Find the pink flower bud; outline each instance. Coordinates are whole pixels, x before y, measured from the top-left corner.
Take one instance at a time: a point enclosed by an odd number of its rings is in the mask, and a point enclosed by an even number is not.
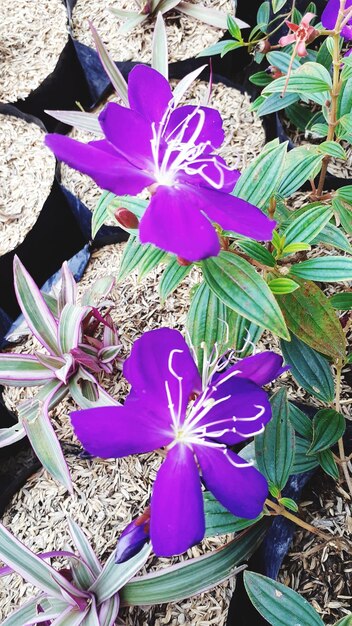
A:
[[[139,221],[137,217],[134,213],[127,209],[123,207],[119,207],[114,214],[115,218],[119,224],[125,228],[132,229],[136,229],[139,225]]]

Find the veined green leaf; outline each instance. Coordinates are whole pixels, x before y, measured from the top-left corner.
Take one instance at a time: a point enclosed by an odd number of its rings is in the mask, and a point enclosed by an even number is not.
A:
[[[276,263],[275,259],[271,253],[261,244],[256,241],[249,239],[244,238],[237,241],[237,245],[254,259],[270,267],[275,267]]]
[[[252,528],[246,530],[225,546],[206,555],[174,565],[158,572],[137,577],[130,581],[121,591],[121,600],[123,605],[131,605],[142,606],[177,601],[205,591],[225,580],[234,573],[237,565],[250,557],[255,551],[263,539],[266,531],[265,527],[261,522]]]
[[[319,410],[313,418],[313,439],[310,447],[307,453],[309,456],[314,455],[330,448],[341,438],[345,431],[346,423],[344,416],[340,413],[331,408]]]
[[[306,62],[297,69],[292,72],[286,88],[287,93],[302,93],[307,94],[323,92],[328,92],[332,86],[331,76],[326,68],[318,63],[310,62]],[[286,75],[275,80],[271,84],[264,88],[264,93],[281,93],[285,87],[286,79]]]
[[[52,354],[60,354],[57,343],[57,324],[51,312],[45,302],[38,287],[21,262],[19,258],[15,255],[14,260],[14,282],[17,299],[27,323],[32,332],[38,339],[48,350]]]
[[[324,282],[336,282],[352,280],[352,258],[341,256],[320,256],[322,257],[307,260],[291,266],[290,274],[305,279]]]
[[[352,254],[352,248],[347,238],[342,231],[342,230],[335,226],[331,223],[327,223],[323,230],[319,234],[311,243],[314,244],[323,243],[336,248]]]
[[[320,205],[308,210],[302,215],[293,220],[285,231],[285,246],[294,242],[304,242],[309,243],[313,241],[316,236],[320,233],[331,218],[333,214],[331,207],[322,205]]]
[[[329,362],[320,354],[292,334],[290,342],[281,341],[281,349],[286,363],[290,365],[290,371],[300,386],[301,386],[311,394],[323,401],[329,403],[333,401],[334,397],[334,382]]]
[[[89,24],[91,29],[96,49],[103,67],[111,82],[115,90],[127,107],[129,105],[127,90],[127,84],[122,74],[115,64],[102,40],[93,25]]]
[[[173,292],[187,275],[188,275],[192,268],[192,264],[184,266],[179,264],[175,256],[169,260],[169,261],[162,275],[159,285],[159,290],[162,301],[165,301],[168,296]]]
[[[287,197],[296,191],[308,180],[315,177],[320,168],[321,163],[323,159],[323,155],[318,153],[314,150],[310,150],[304,147],[298,147],[288,152],[286,156],[285,161],[277,191],[280,196]]]
[[[254,606],[265,619],[273,626],[286,626],[290,624],[297,626],[325,626],[318,614],[308,602],[300,595],[286,586],[262,575],[247,571],[244,574],[244,581],[247,592]]]
[[[248,262],[236,255],[226,251],[220,253],[219,257],[212,257],[202,262],[202,268],[205,280],[209,287],[220,300],[230,308],[258,325],[268,329],[279,336],[288,338],[288,333],[281,313],[274,297],[264,280]]]
[[[308,456],[307,452],[308,452],[310,445],[310,441],[307,440],[300,437],[296,437],[295,444],[295,456],[292,471],[293,474],[298,474],[306,472],[314,469],[318,467],[319,463],[318,456]]]
[[[263,328],[254,323],[232,310],[228,309],[227,312],[227,318],[229,326],[230,344],[242,358],[252,353],[255,346],[257,344],[263,333]]]
[[[294,459],[295,439],[294,430],[289,419],[289,409],[287,399],[286,390],[283,388],[272,396],[270,401],[272,409],[272,417],[262,434],[255,437],[255,445],[256,459],[259,471],[264,474],[270,484],[272,484],[281,492],[285,486],[290,475]]]
[[[290,293],[294,291],[299,288],[299,285],[292,280],[287,278],[274,278],[268,282],[268,285],[273,294],[283,294]]]
[[[327,449],[317,454],[317,458],[321,467],[325,473],[332,477],[335,481],[339,479],[339,470],[337,465],[334,459],[334,455],[330,449]]]
[[[272,5],[273,11],[274,13],[278,13],[283,6],[284,6],[285,2],[285,0],[272,0]]]
[[[222,353],[227,337],[227,309],[225,305],[209,288],[206,282],[202,282],[198,287],[192,299],[187,318],[186,325],[197,360],[197,365],[200,372],[202,374],[204,366],[214,353],[215,346],[217,346],[219,355]]]
[[[287,74],[291,61],[292,55],[288,53],[283,51],[279,51],[275,50],[276,51],[270,51],[266,56],[269,63],[271,65],[278,68],[282,72]],[[298,69],[301,65],[300,60],[296,57],[294,57],[292,65],[292,69],[294,70]]]
[[[70,350],[77,347],[82,338],[82,321],[89,311],[90,307],[81,306],[73,304],[66,304],[60,316],[58,334],[60,348],[63,354],[69,354]]]
[[[331,358],[340,358],[345,356],[346,339],[342,327],[334,309],[325,295],[314,282],[295,278],[295,281],[302,287],[289,294],[279,295],[277,297],[288,327],[299,339],[315,350],[329,356]]]
[[[131,236],[125,246],[122,257],[119,270],[117,277],[118,282],[120,282],[134,270],[138,267],[139,263],[148,255],[149,255],[151,250],[156,249],[150,244],[142,245],[137,238]]]
[[[276,93],[268,95],[262,96],[262,100],[259,104],[257,110],[257,114],[260,116],[268,115],[272,113],[280,110],[285,109],[295,103],[300,99],[299,95],[292,93],[286,93],[282,98],[280,93]]]
[[[332,204],[334,211],[337,215],[338,219],[346,233],[350,236],[352,233],[352,212],[350,204],[350,201],[347,201],[341,198],[343,197],[337,195],[339,190],[338,190],[335,197],[333,199]]]
[[[283,143],[278,145],[275,144],[267,145],[260,155],[244,170],[235,187],[234,194],[260,208],[264,208],[268,203],[270,198],[274,193],[277,187],[284,166],[287,144]]]
[[[233,515],[224,507],[223,507],[209,491],[203,492],[204,508],[206,527],[206,532],[205,536],[210,537],[218,536],[223,534],[234,533],[238,532],[247,528],[258,522],[262,518],[262,514],[255,519],[249,519],[239,518]]]
[[[296,243],[291,243],[286,246],[286,244],[284,247],[282,251],[282,255],[284,256],[298,252],[304,250],[310,250],[311,248],[310,244],[302,242],[294,242]]]
[[[166,252],[157,248],[152,245],[149,245],[148,248],[138,266],[139,274],[139,278],[141,279],[147,275],[151,271],[156,267],[163,261],[169,257]]]
[[[296,432],[302,436],[309,441],[312,441],[313,431],[312,420],[302,411],[293,403],[289,402],[289,417],[290,421]]]
[[[345,150],[341,145],[334,141],[324,141],[318,146],[318,150],[322,152],[327,155],[345,160],[347,159],[347,155]],[[351,130],[352,128],[352,117],[351,119]]]

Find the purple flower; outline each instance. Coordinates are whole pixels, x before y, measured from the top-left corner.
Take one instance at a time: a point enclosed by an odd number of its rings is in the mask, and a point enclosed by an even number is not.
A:
[[[167,447],[167,455],[157,474],[151,500],[150,535],[155,553],[163,557],[181,553],[202,540],[205,530],[203,502],[199,471],[206,486],[223,505],[236,516],[253,519],[261,513],[267,493],[267,481],[257,470],[228,448],[263,431],[265,425],[272,416],[267,394],[260,388],[283,372],[281,357],[271,352],[266,352],[243,359],[224,372],[210,377],[203,389],[200,376],[187,344],[178,331],[164,328],[145,333],[134,345],[130,357],[124,362],[124,375],[132,386],[124,406],[95,408],[71,413],[72,422],[77,436],[90,453],[104,458],[121,457],[138,453],[146,453],[162,447]]]
[[[128,84],[129,108],[109,102],[98,118],[105,136],[103,140],[83,144],[70,138],[54,134],[46,136],[46,143],[60,160],[92,177],[98,185],[118,195],[135,195],[148,187],[152,197],[140,223],[139,234],[142,243],[150,243],[190,261],[195,261],[218,254],[220,249],[219,238],[211,222],[215,222],[223,228],[259,240],[270,240],[275,223],[267,218],[260,210],[247,202],[230,194],[239,178],[239,172],[228,168],[224,160],[214,152],[224,141],[221,115],[214,109],[201,106],[182,106],[177,108],[168,81],[154,69],[140,65],[131,70]]]
[[[340,7],[340,0],[329,0],[322,14],[321,19],[322,23],[325,28],[329,30],[334,30]],[[343,28],[341,32],[342,37],[347,40],[352,40],[352,17]],[[346,0],[345,9],[352,7],[352,0]]]

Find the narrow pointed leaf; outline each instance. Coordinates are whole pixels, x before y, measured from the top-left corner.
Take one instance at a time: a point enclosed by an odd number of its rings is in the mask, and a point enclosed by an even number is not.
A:
[[[48,609],[43,613],[38,613],[38,605],[43,606],[43,597],[37,596],[39,597],[34,598],[9,615],[5,620],[1,622],[1,626],[7,626],[34,625],[38,623],[42,615],[46,619],[52,619],[57,616],[59,612],[63,610],[67,605],[58,601],[56,607],[54,603],[55,608]]]
[[[268,329],[276,335],[289,339],[288,332],[282,314],[274,296],[265,282],[252,266],[242,258],[229,252],[223,252],[217,257],[212,257],[202,262],[202,268],[205,280],[209,287],[220,300],[230,308],[258,325]]]
[[[352,248],[348,239],[341,229],[329,222],[313,241],[310,243],[315,244],[324,243],[330,247],[334,247],[349,253],[352,254]]]
[[[278,185],[277,192],[280,196],[284,198],[288,197],[301,188],[301,187],[306,181],[315,177],[318,173],[324,156],[304,147],[298,147],[288,152],[286,156],[285,163],[281,176],[280,184]]]
[[[8,446],[19,441],[25,437],[26,433],[24,429],[21,424],[17,423],[12,426],[7,428],[0,428],[0,448]]]
[[[78,111],[45,110],[45,114],[46,113],[55,119],[68,125],[78,129],[91,132],[98,135],[102,135],[103,133],[97,115],[93,113]]]
[[[39,289],[17,256],[14,257],[14,282],[17,299],[27,323],[32,332],[37,338],[48,350],[51,354],[59,354],[57,343],[57,325],[54,318],[45,301]]]
[[[317,458],[319,461],[320,465],[324,472],[330,476],[335,480],[339,480],[339,470],[336,462],[335,461],[333,453],[330,449],[327,449],[317,454]]]
[[[286,626],[289,624],[307,626],[325,626],[318,614],[308,602],[300,595],[286,586],[262,575],[247,571],[244,574],[244,581],[247,592],[254,606],[265,619],[273,626]]]
[[[161,12],[159,12],[157,16],[156,22],[153,35],[152,50],[152,67],[164,76],[168,81],[168,49],[166,31],[165,24]]]
[[[70,518],[66,521],[68,521],[69,530],[73,541],[79,553],[82,558],[87,564],[95,576],[99,576],[102,570],[102,567],[91,546],[91,545],[86,536],[76,522]]]
[[[313,431],[312,420],[302,411],[295,405],[289,401],[289,417],[290,421],[294,428],[296,432],[309,441],[312,441]]]
[[[241,175],[235,187],[234,194],[260,208],[266,207],[270,198],[274,193],[278,185],[284,165],[287,148],[287,144],[283,143],[278,146],[275,144],[266,146],[259,157],[256,158],[244,171]]]
[[[115,621],[117,617],[120,603],[118,594],[103,603],[100,607],[99,618],[100,622],[100,626],[115,626]]]
[[[161,279],[159,283],[159,290],[162,301],[165,301],[168,296],[175,290],[182,281],[189,273],[193,267],[192,264],[185,266],[180,265],[175,257],[170,259],[162,275]]]
[[[73,349],[77,347],[82,338],[82,321],[89,311],[90,307],[84,307],[73,304],[66,304],[63,309],[60,318],[58,331],[60,350],[61,348],[62,353],[67,354]]]
[[[115,554],[112,553],[94,584],[90,587],[89,591],[95,595],[99,604],[104,601],[109,599],[125,585],[146,562],[151,552],[151,547],[149,543],[143,546],[141,550],[137,554],[127,561],[117,564],[115,562]]]
[[[203,5],[199,4],[196,5],[182,0],[183,1],[177,3],[177,10],[191,17],[194,17],[211,26],[227,30],[227,14],[222,12],[217,9],[208,8]],[[237,18],[233,19],[240,28],[244,28],[248,27],[248,24]]]
[[[181,600],[210,589],[221,582],[225,580],[235,572],[236,566],[247,560],[255,551],[263,539],[267,528],[260,523],[251,528],[246,530],[225,546],[203,556],[180,563],[158,572],[137,577],[125,585],[121,592],[121,601],[123,605],[131,605],[144,606]]]
[[[127,90],[127,84],[122,74],[115,64],[102,40],[93,25],[90,25],[94,41],[100,60],[115,90],[127,107],[129,105]]]
[[[46,366],[40,363],[35,356],[23,354],[4,353],[0,355],[0,384],[4,385],[20,387],[35,386],[41,386],[54,377],[53,372],[49,370]]]
[[[77,285],[73,276],[70,270],[67,262],[65,261],[62,266],[61,273],[61,286],[59,295],[58,300],[58,311],[61,312],[66,304],[75,304],[77,297]]]
[[[276,278],[269,281],[268,285],[272,293],[282,295],[280,294],[285,294],[290,293],[294,291],[299,288],[298,284],[292,280],[287,278]]]
[[[98,307],[102,299],[109,295],[115,283],[115,278],[110,275],[99,277],[87,290],[86,290],[82,296],[81,300],[82,306],[91,306]]]
[[[143,259],[147,258],[151,254],[151,250],[155,250],[155,247],[150,244],[142,245],[136,237],[130,237],[124,249],[119,269],[117,276],[117,281],[120,282],[134,270],[138,267],[139,263],[141,263]]]
[[[84,611],[78,611],[71,607],[70,607],[65,611],[53,621],[52,620],[51,626],[80,626],[82,623],[85,616],[88,612],[88,608]]]
[[[208,65],[202,65],[202,66],[193,71],[189,73],[180,80],[174,89],[173,92],[174,101],[176,106],[180,103],[183,97],[189,88],[202,72]]]

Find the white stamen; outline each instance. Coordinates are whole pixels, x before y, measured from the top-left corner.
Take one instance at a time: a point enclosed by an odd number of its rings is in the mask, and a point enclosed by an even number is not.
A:
[[[238,463],[233,460],[229,455],[229,450],[226,448],[223,452],[227,459],[234,467],[239,468],[250,467],[254,465],[254,461],[248,461],[250,462],[243,461],[243,463]]]

